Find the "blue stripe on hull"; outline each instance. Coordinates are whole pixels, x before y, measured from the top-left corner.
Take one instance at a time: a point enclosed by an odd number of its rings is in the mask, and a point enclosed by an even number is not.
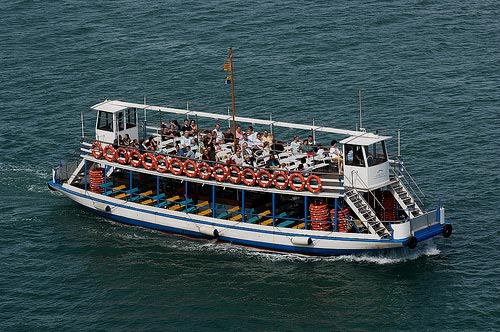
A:
[[[323,249],[310,247],[294,246],[288,246],[247,240],[243,240],[236,238],[222,236],[217,239],[223,242],[275,251],[321,256],[349,255],[349,254],[387,251],[395,248],[385,249],[346,250],[332,249]],[[106,213],[104,212],[88,208],[90,210],[95,212],[101,216],[124,224],[142,227],[172,233],[190,236],[198,238],[209,238],[203,234],[178,228],[155,224]]]
[[[442,230],[443,230],[444,224],[443,225],[439,224],[436,224],[431,226],[424,229],[418,231],[414,233],[414,235],[417,239],[420,242],[426,240],[435,236],[441,234]]]

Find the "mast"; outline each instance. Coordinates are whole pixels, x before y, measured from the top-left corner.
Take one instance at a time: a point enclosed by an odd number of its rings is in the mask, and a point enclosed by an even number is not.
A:
[[[229,61],[224,63],[224,70],[230,72],[230,75],[226,77],[226,82],[230,81],[231,85],[232,107],[233,132],[234,140],[234,146],[236,147],[237,142],[236,135],[236,122],[235,118],[236,114],[235,107],[235,103],[234,82],[234,76],[232,58],[232,48],[230,48],[229,51],[229,55],[228,57]]]

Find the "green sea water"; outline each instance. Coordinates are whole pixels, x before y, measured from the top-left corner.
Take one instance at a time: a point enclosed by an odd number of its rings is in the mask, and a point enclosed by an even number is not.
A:
[[[495,1],[274,1],[92,1],[12,1],[0,2],[0,101],[2,106],[0,128],[0,330],[7,331],[500,331],[499,194],[500,138],[500,5]],[[414,249],[384,254],[319,258],[274,254],[213,242],[188,239],[121,225],[98,217],[46,188],[53,165],[79,157],[80,111],[92,117],[88,107],[107,98],[161,105],[225,113],[231,101],[222,66],[231,46],[234,51],[237,111],[240,115],[306,123],[315,122],[353,130],[359,121],[358,90],[363,94],[363,127],[393,136],[402,129],[402,158],[430,201],[445,202],[447,220],[455,223],[451,239],[438,237]],[[388,147],[396,153],[394,140]]]

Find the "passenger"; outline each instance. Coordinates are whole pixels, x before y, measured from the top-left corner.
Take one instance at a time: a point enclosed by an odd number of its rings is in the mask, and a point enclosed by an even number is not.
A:
[[[243,145],[241,147],[242,153],[244,157],[247,155],[253,156],[253,152],[251,148],[249,147],[247,142],[243,142]]]
[[[307,142],[308,140],[308,145],[312,146],[316,146],[317,144],[316,140],[315,142],[312,135],[308,135]]]
[[[297,169],[299,172],[303,172],[305,170],[306,166],[306,159],[307,161],[306,157],[302,157],[300,160],[300,164],[299,164]]]
[[[148,148],[147,143],[145,139],[142,139],[139,146],[139,150],[142,154],[143,153],[147,150],[148,150]]]
[[[204,143],[204,147],[208,147],[209,146],[213,147],[214,140],[211,132],[208,132],[205,136],[203,141]]]
[[[171,120],[170,123],[171,126],[172,124],[175,128],[174,127],[176,134],[179,130],[180,132],[181,127],[177,120],[173,119],[175,120]]]
[[[237,140],[241,140],[243,137],[243,133],[240,125],[237,125],[236,130],[236,138]]]
[[[202,161],[203,160],[209,161],[210,159],[210,157],[208,153],[208,148],[204,148],[201,157]]]
[[[274,154],[271,154],[269,158],[266,162],[265,166],[266,168],[274,170],[274,169],[278,169],[280,165]]]
[[[225,143],[232,143],[234,140],[234,136],[231,130],[231,128],[227,128],[224,134],[224,137]]]
[[[241,149],[237,149],[237,150],[234,155],[233,155],[231,159],[234,163],[234,164],[238,166],[242,166],[244,159],[243,155],[242,157],[242,153]]]
[[[186,152],[185,157],[191,159],[195,159],[195,153],[191,148],[191,146],[186,146]]]
[[[123,140],[123,145],[128,147],[131,143],[131,141],[129,135],[130,134],[125,134]]]
[[[245,142],[247,146],[250,146],[250,143],[247,137],[247,133],[243,133],[242,136],[242,137],[243,138],[239,139],[239,143],[242,147]]]
[[[271,147],[273,143],[274,139],[273,135],[268,132],[268,130],[264,130],[261,139],[262,143],[269,142],[269,146]]]
[[[262,151],[263,151],[261,155],[264,156],[269,155],[271,151],[270,144],[268,141],[265,141],[263,144],[263,146]]]
[[[216,154],[212,146],[208,146],[207,148],[208,152],[209,160],[212,161],[216,161]]]
[[[329,156],[334,164],[338,165],[339,171],[339,172],[343,172],[343,157],[342,152],[338,149],[336,140],[332,140],[331,142],[331,146],[329,152]]]
[[[187,146],[191,146],[191,139],[189,136],[189,131],[184,131],[179,143],[180,145],[180,150],[182,150],[182,155],[186,154],[187,150],[186,148]]]
[[[251,148],[253,148],[256,143],[257,133],[253,131],[253,126],[249,125],[247,129],[247,137],[250,149]]]
[[[191,134],[194,135],[198,133],[198,128],[195,120],[193,118],[190,122]]]
[[[248,155],[244,155],[244,160],[242,164],[243,167],[255,167],[255,164],[251,155],[246,154]]]
[[[262,134],[258,133],[257,132],[253,143],[253,149],[256,150],[256,149],[261,150],[263,149],[263,143],[261,139],[262,139]]]
[[[137,139],[134,139],[131,143],[129,147],[129,150],[134,149],[138,149],[139,147],[139,143]]]
[[[312,144],[309,144],[309,143],[308,139],[304,139],[301,146],[301,151],[309,155],[314,154],[314,152]]]
[[[151,136],[149,139],[148,143],[147,144],[147,150],[152,151],[156,151],[158,148],[158,146],[155,140],[154,141],[154,137]]]
[[[215,127],[212,132],[213,132],[215,138],[215,142],[220,143],[224,143],[224,135],[222,131],[220,129],[220,124],[218,123],[216,123]]]
[[[300,153],[300,149],[301,143],[299,140],[299,136],[298,135],[294,135],[293,141],[290,143],[291,151],[293,155],[296,155]]]
[[[191,135],[191,127],[189,121],[189,119],[184,119],[183,123],[183,127],[182,125],[181,130],[183,133],[188,132],[189,135]]]

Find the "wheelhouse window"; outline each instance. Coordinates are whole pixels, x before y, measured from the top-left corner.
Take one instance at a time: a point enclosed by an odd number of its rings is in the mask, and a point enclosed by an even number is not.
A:
[[[365,165],[365,161],[363,151],[363,146],[346,144],[344,146],[346,159],[345,162],[346,165],[355,166],[359,166],[364,167]]]
[[[112,132],[113,130],[113,117],[112,113],[103,111],[99,111],[97,125],[97,129]]]
[[[125,125],[124,122],[124,113],[120,111],[118,114],[118,129],[119,131],[123,131],[125,127],[123,126]]]
[[[367,162],[368,166],[374,166],[383,163],[387,161],[387,155],[385,143],[384,141],[381,141],[366,147],[366,154]]]
[[[136,109],[134,108],[132,109],[127,109],[126,112],[126,129],[131,128],[136,126]]]

